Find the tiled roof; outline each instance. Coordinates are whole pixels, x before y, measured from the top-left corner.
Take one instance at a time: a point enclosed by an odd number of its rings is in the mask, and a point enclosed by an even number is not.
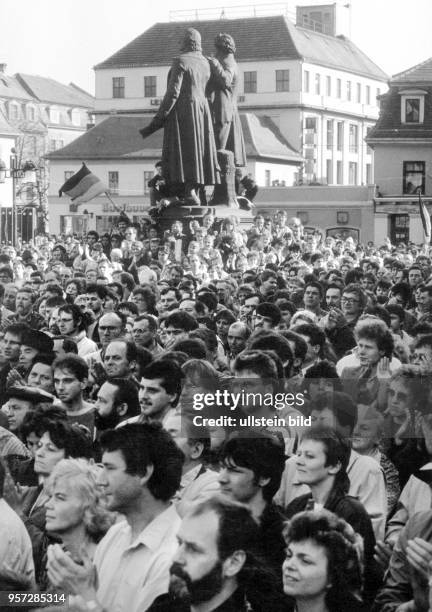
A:
[[[82,107],[90,109],[94,107],[94,98],[90,95],[74,86],[65,85],[53,79],[34,75],[29,75],[18,73],[15,76],[20,85],[33,97],[37,98],[39,101],[67,105],[71,107]]]
[[[328,36],[295,26],[283,16],[272,16],[241,19],[229,19],[200,21],[157,23],[106,60],[96,65],[94,69],[120,68],[159,65],[170,65],[173,57],[179,54],[179,42],[185,29],[194,26],[201,34],[204,54],[210,55],[214,49],[213,39],[220,32],[227,32],[233,36],[237,48],[236,57],[238,61],[259,61],[285,59],[305,59],[312,62],[386,81],[389,77],[349,40],[345,38]]]
[[[246,153],[248,158],[265,157],[289,161],[296,161],[300,164],[303,160],[300,154],[295,150],[281,133],[271,119],[265,116],[258,116],[250,113],[240,114],[245,143]]]
[[[423,62],[416,65],[404,71],[397,74],[393,75],[390,81],[390,84],[403,83],[427,83],[432,84],[432,57]]]
[[[159,130],[143,140],[138,131],[150,122],[151,117],[129,116],[111,116],[106,119],[65,147],[49,154],[47,158],[51,160],[70,159],[88,160],[95,159],[140,159],[160,157],[162,151],[163,129]],[[294,161],[301,162],[302,158],[290,145],[270,119],[266,117],[259,117],[249,114],[240,115],[243,128],[247,155],[252,158],[261,157],[282,161]]]
[[[408,139],[419,139],[432,138],[432,81],[429,87],[421,86],[426,93],[425,97],[424,120],[424,124],[403,124],[401,121],[401,88],[394,86],[390,88],[389,92],[381,97],[381,109],[379,118],[376,124],[369,133],[366,140],[377,139],[391,139],[395,138]]]
[[[387,81],[389,76],[361,51],[354,43],[344,36],[333,37],[296,26],[286,19],[287,26],[290,34],[299,55],[305,60],[325,66],[342,70],[380,80]]]
[[[4,73],[0,73],[0,98],[11,98],[13,99],[29,101],[33,99],[26,89],[21,85],[15,77],[8,76]]]

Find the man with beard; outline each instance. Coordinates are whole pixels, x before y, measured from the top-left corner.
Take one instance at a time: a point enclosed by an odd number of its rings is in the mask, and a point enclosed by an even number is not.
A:
[[[15,323],[24,323],[33,329],[40,330],[44,325],[44,320],[42,316],[33,311],[33,307],[34,295],[31,289],[27,287],[21,287],[16,294],[16,299],[15,314],[4,321],[2,325],[3,330],[9,325]]]
[[[177,536],[179,547],[170,570],[171,575],[169,595],[159,597],[148,612],[244,612],[251,610],[258,612],[270,611],[274,612],[289,608],[283,606],[283,599],[276,590],[274,577],[265,565],[258,561],[256,553],[259,536],[258,527],[249,509],[245,506],[235,502],[224,496],[215,496],[193,508],[183,519]]]
[[[138,392],[135,384],[126,379],[116,378],[112,378],[105,382],[98,391],[95,407],[96,412],[95,417],[95,423],[98,434],[104,430],[115,428],[128,419],[137,416],[140,412]]]

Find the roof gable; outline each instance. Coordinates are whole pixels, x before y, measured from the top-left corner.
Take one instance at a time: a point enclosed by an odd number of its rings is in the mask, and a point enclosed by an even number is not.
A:
[[[163,135],[163,130],[159,130],[143,140],[138,131],[150,122],[152,117],[132,116],[110,116],[63,148],[49,154],[47,158],[51,160],[70,159],[88,160],[95,159],[138,159],[159,157],[162,153]],[[301,162],[302,158],[282,135],[269,117],[259,117],[248,113],[240,115],[244,134],[246,153],[251,158],[261,157],[287,162],[291,161]]]
[[[381,97],[381,109],[379,118],[376,124],[368,134],[367,140],[374,139],[402,138],[403,139],[419,139],[432,138],[432,84],[428,87],[421,88],[425,91],[424,104],[424,120],[422,124],[402,123],[401,118],[401,94],[405,90],[395,86],[391,87],[388,93]]]
[[[94,99],[91,95],[79,90],[74,86],[65,85],[53,79],[35,75],[27,75],[22,73],[18,73],[14,76],[20,84],[32,97],[36,98],[41,102],[66,105],[72,107],[94,108]]]
[[[157,65],[170,65],[173,57],[179,54],[180,40],[186,28],[194,26],[201,34],[202,38],[203,54],[210,55],[214,50],[214,39],[219,32],[229,32],[233,37],[237,46],[236,61],[259,61],[285,59],[304,59],[324,65],[386,81],[389,77],[348,39],[325,35],[298,27],[281,15],[275,16],[240,19],[227,19],[200,21],[157,23],[106,60],[96,65],[95,70],[114,68],[139,67]]]
[[[390,84],[403,83],[427,83],[432,84],[432,57],[404,71],[392,76]]]

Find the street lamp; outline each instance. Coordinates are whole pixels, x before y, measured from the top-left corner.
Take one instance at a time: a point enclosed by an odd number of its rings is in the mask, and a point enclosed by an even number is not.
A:
[[[22,179],[22,184],[37,184],[37,167],[32,160],[26,160],[22,166],[19,163],[17,154],[14,148],[11,149],[10,163],[10,167],[7,169],[5,162],[0,159],[0,183],[5,183],[6,178],[12,178],[12,238],[13,246],[17,247],[18,239],[18,217],[17,194],[17,183],[18,179]]]

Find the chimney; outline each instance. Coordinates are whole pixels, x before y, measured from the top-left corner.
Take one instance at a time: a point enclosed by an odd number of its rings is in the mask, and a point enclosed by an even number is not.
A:
[[[6,72],[7,64],[3,62],[0,62],[0,73],[4,73]]]
[[[318,5],[296,6],[296,25],[300,27],[331,36],[336,36],[337,32],[336,31],[337,25],[336,21],[337,5],[336,4]]]

